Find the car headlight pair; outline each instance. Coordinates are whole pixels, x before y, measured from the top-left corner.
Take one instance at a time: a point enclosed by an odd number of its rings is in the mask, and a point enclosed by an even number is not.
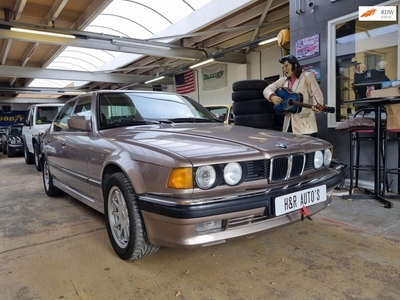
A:
[[[202,189],[209,189],[215,186],[218,182],[219,177],[221,177],[217,175],[219,170],[213,166],[210,165],[206,166],[202,166],[197,169],[195,173],[195,180],[198,187]],[[243,175],[243,168],[239,163],[233,162],[234,163],[229,163],[225,165],[221,171],[224,180],[226,184],[232,186],[236,185],[241,182]]]
[[[15,145],[22,144],[22,141],[13,139],[9,139],[8,142],[10,145]]]
[[[326,149],[323,151],[320,150],[315,152],[314,159],[314,168],[317,169],[321,168],[323,166],[329,166],[331,162],[332,158],[332,152],[330,149]]]

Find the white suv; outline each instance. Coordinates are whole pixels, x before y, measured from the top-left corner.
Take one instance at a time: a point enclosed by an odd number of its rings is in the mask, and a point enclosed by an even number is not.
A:
[[[40,139],[46,129],[48,129],[54,118],[58,112],[64,104],[62,103],[52,103],[50,104],[37,104],[29,106],[25,114],[25,119],[22,134],[24,145],[24,156],[26,164],[31,164],[35,163],[36,169],[41,172],[41,167],[39,162],[40,148]]]

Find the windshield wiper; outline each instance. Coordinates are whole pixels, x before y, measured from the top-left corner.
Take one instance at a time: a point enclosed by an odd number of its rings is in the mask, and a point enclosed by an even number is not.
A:
[[[176,118],[168,119],[171,121],[175,123],[197,123],[212,122],[216,121],[216,120],[205,118],[199,118],[187,117],[185,118]]]
[[[118,120],[118,121],[110,123],[108,123],[102,126],[101,127],[100,129],[112,128],[126,126],[144,125],[153,124],[160,124],[160,122],[159,121],[151,120]]]

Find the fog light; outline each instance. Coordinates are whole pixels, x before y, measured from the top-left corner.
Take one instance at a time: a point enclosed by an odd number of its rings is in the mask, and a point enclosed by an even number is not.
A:
[[[201,223],[197,223],[196,226],[196,232],[201,233],[201,232],[212,231],[216,231],[221,229],[222,227],[222,220],[218,220],[216,221],[209,221]]]

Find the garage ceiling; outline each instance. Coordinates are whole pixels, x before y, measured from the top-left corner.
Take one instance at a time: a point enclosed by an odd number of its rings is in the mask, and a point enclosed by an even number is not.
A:
[[[189,10],[190,16],[172,23],[166,7],[162,7],[163,0],[124,0],[1,0],[0,8],[0,96],[7,97],[25,94],[54,95],[50,97],[70,96],[80,92],[101,89],[144,88],[144,82],[159,76],[165,76],[158,84],[173,84],[173,75],[181,72],[196,63],[212,57],[217,61],[228,63],[245,63],[245,55],[259,46],[257,42],[276,36],[281,29],[289,28],[289,0],[214,0],[202,7],[197,7],[199,0],[180,0],[168,1],[178,11]],[[103,22],[99,24],[99,19],[110,15],[109,8],[114,5],[128,4],[150,11],[159,17],[170,22],[161,32],[154,34],[139,16],[129,20],[139,28],[147,30],[147,38],[140,37],[140,29],[130,30],[129,34],[118,32],[113,28],[113,22]],[[88,49],[95,49],[98,53],[90,56],[100,59],[100,53],[116,57],[112,60],[99,67],[86,67],[84,70],[77,68],[89,64],[90,58],[81,55]],[[71,35],[76,38],[58,37],[14,31],[11,28],[20,28],[46,32]],[[59,57],[77,59],[79,55],[70,49],[79,49],[80,63],[72,63],[67,67],[54,67]],[[52,86],[49,82],[62,79],[60,86]],[[158,25],[160,21],[155,17],[152,25]],[[126,19],[134,17],[128,13]],[[70,82],[80,82],[79,86]]]

